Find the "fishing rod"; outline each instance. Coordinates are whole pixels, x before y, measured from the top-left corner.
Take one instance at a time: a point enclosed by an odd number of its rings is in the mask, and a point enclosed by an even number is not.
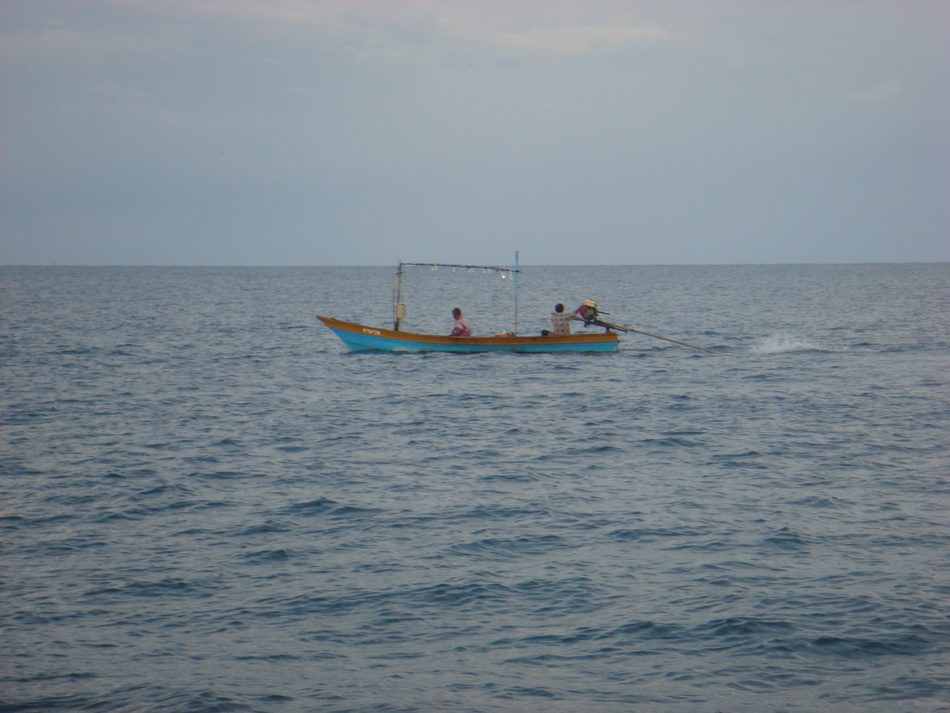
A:
[[[599,319],[596,304],[593,300],[586,300],[582,308],[583,312],[581,316],[576,316],[575,319],[583,322],[587,325],[594,325],[619,331],[636,333],[670,342],[683,346],[709,353],[714,354],[712,350],[670,338],[644,331],[607,322]],[[609,314],[604,311],[599,314]]]
[[[626,332],[631,332],[640,334],[663,340],[687,347],[709,353],[713,354],[717,352],[698,346],[659,335],[632,328],[604,323],[602,326],[606,326],[610,328]]]

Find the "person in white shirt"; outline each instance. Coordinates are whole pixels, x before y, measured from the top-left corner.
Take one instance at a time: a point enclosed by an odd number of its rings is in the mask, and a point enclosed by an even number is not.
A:
[[[579,312],[579,308],[570,313],[565,313],[563,304],[559,303],[555,305],[555,311],[551,314],[552,330],[549,334],[558,335],[568,335],[571,333],[570,328],[570,323]]]

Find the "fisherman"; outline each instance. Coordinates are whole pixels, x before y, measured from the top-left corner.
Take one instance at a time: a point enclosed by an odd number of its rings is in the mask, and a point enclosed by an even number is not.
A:
[[[463,337],[471,337],[471,330],[465,317],[464,317],[460,308],[456,307],[452,311],[453,318],[456,320],[450,336]]]
[[[563,304],[559,303],[555,305],[555,311],[551,314],[552,330],[544,335],[568,335],[571,333],[570,328],[570,323],[582,308],[579,308],[570,313],[565,313]]]
[[[578,308],[577,312],[585,323],[585,325],[589,325],[592,323],[600,325],[598,318],[598,311],[596,301],[589,299],[585,299],[581,307]]]

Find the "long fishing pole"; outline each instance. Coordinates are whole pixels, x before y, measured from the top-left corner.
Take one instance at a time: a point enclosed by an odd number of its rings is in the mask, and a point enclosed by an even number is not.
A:
[[[711,350],[698,346],[684,342],[648,332],[601,321],[596,319],[592,321],[588,322],[582,318],[575,318],[589,324],[593,324],[607,328],[627,332],[631,332],[640,334],[663,340],[694,349],[713,354],[716,353]]]

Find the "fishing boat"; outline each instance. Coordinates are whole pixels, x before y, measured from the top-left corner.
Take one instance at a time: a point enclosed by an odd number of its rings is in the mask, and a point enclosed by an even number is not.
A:
[[[606,326],[603,332],[563,335],[527,336],[518,334],[518,277],[521,273],[516,252],[514,267],[485,266],[456,264],[399,262],[393,289],[393,329],[363,325],[317,314],[318,319],[339,337],[351,351],[377,350],[382,351],[431,351],[464,353],[497,351],[535,353],[570,352],[601,352],[616,351],[619,341],[619,335]],[[514,329],[494,336],[448,336],[401,331],[401,321],[407,317],[407,305],[402,302],[402,278],[406,268],[411,266],[471,271],[487,271],[511,278],[514,285]]]
[[[605,331],[571,334],[544,333],[540,336],[518,335],[518,277],[521,272],[516,251],[514,267],[483,266],[456,264],[399,262],[393,286],[393,329],[365,325],[321,315],[316,317],[328,328],[352,351],[411,351],[471,353],[476,352],[514,352],[537,353],[576,352],[612,352],[617,350],[620,332],[641,334],[709,353],[708,349],[658,335],[604,321],[601,316],[609,313],[599,312],[595,300],[585,300],[574,319],[584,323],[584,327],[600,327]],[[510,277],[514,287],[514,329],[491,336],[448,336],[401,331],[401,324],[407,315],[407,306],[402,300],[402,279],[406,268],[411,266],[458,270],[495,272],[503,277]]]
[[[512,334],[502,334],[491,336],[455,337],[407,332],[368,326],[318,315],[318,319],[338,336],[351,351],[373,350],[394,351],[433,351],[467,353],[499,351],[541,353],[550,352],[577,352],[616,351],[619,341],[617,333],[608,330],[602,333],[538,336],[520,336]]]

